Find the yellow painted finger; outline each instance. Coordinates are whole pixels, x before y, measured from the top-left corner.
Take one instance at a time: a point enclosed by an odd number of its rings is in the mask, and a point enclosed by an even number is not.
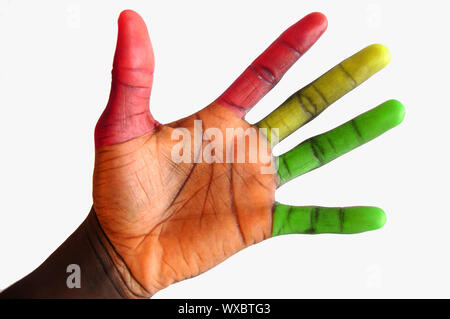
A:
[[[280,141],[311,120],[319,114],[331,104],[369,78],[388,64],[390,59],[390,54],[387,48],[380,44],[374,44],[367,47],[340,63],[311,83],[298,91],[291,96],[273,112],[256,124],[259,128],[263,128],[267,129],[266,136],[269,142],[275,144]],[[272,136],[272,134],[277,134],[277,136]]]

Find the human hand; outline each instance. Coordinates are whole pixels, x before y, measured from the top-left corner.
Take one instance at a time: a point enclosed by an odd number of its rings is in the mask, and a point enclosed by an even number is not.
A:
[[[148,107],[153,78],[154,60],[152,48],[145,24],[137,14],[131,11],[124,11],[119,18],[119,31],[113,69],[111,94],[105,110],[98,122],[95,131],[96,153],[93,189],[94,209],[100,224],[112,247],[110,251],[122,275],[137,295],[148,296],[173,283],[202,273],[244,248],[276,235],[295,233],[355,233],[379,228],[385,223],[385,214],[381,209],[373,207],[326,208],[320,207],[294,207],[276,203],[274,198],[275,190],[282,184],[324,164],[383,133],[401,122],[405,111],[398,101],[389,101],[378,107],[331,131],[308,140],[273,161],[265,161],[260,155],[255,162],[248,161],[253,151],[269,148],[315,117],[332,103],[385,66],[389,60],[388,50],[380,45],[370,46],[343,62],[289,98],[277,110],[255,125],[248,124],[243,117],[280,79],[293,63],[317,40],[327,27],[326,17],[319,13],[310,14],[285,31],[218,99],[197,113],[175,122],[163,125],[154,120]],[[237,142],[237,137],[229,143],[226,132],[230,128],[237,129],[265,128],[269,130],[258,133],[243,155],[246,160],[239,163],[236,153],[228,163],[225,159]],[[224,146],[214,150],[212,163],[205,158],[205,148],[212,138],[206,134],[199,144],[195,140],[196,120],[201,121],[202,132],[214,128],[223,134],[215,139]],[[173,154],[180,142],[171,137],[182,130],[190,133],[188,154],[182,153],[191,160],[178,163],[174,161]],[[168,107],[183,102],[181,97],[168,97]]]

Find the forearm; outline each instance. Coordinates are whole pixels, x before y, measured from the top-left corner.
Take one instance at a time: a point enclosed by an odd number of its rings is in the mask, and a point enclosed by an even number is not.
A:
[[[127,270],[125,265],[118,256],[104,234],[92,209],[87,218],[69,238],[40,266],[34,271],[2,292],[0,298],[133,298],[142,298],[149,297],[148,293],[138,284]],[[70,271],[68,272],[68,265],[79,266],[79,273],[73,276],[79,276],[79,282],[75,283]]]

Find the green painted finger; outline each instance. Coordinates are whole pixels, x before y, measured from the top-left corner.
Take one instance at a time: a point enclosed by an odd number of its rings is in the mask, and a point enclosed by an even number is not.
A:
[[[386,215],[382,209],[375,207],[358,207],[330,208],[313,206],[303,207],[290,206],[276,203],[273,215],[273,221],[272,236],[276,236],[288,234],[321,234],[325,233],[348,234],[360,233],[381,228],[386,223]]]
[[[402,122],[405,112],[403,105],[398,101],[394,100],[390,100],[342,125],[332,130],[317,136],[310,138],[278,158],[278,173],[281,184],[323,165],[382,134]]]
[[[267,129],[266,133],[262,132],[273,145],[282,140],[286,137],[321,113],[324,109],[373,75],[387,65],[390,59],[390,54],[388,50],[385,46],[379,44],[375,44],[367,47],[340,63],[336,66],[311,83],[292,95],[280,106],[265,118],[256,124],[260,128]],[[270,129],[278,129],[278,133]],[[277,134],[277,136],[272,137],[272,134]]]

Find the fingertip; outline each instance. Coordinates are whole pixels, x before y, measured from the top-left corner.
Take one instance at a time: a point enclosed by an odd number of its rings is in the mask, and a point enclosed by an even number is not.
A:
[[[390,59],[390,53],[388,49],[384,45],[378,44],[373,44],[366,47],[344,61],[341,64],[345,69],[351,76],[356,83],[358,85],[365,81],[373,75],[385,67],[389,63]]]
[[[370,116],[367,117],[375,127],[374,132],[379,135],[390,129],[394,128],[402,122],[405,116],[405,109],[402,103],[397,100],[392,99],[385,102],[373,109],[366,113]],[[371,123],[366,123],[369,128]]]
[[[386,221],[386,215],[384,211],[380,208],[376,207],[364,206],[357,207],[351,207],[345,208],[345,215],[343,218],[344,222],[343,225],[343,233],[350,234],[359,233],[379,229],[385,225]]]
[[[153,70],[154,66],[154,56],[152,47],[146,24],[139,14],[132,10],[125,10],[120,13],[118,20],[118,34],[116,50],[114,61],[114,66],[119,66],[123,68],[135,68]]]
[[[389,108],[389,112],[392,120],[392,125],[395,126],[400,124],[404,119],[406,111],[404,106],[400,101],[393,99],[389,100],[384,103]]]
[[[147,28],[145,23],[142,17],[136,12],[132,10],[125,10],[120,13],[118,20],[119,32],[122,31],[129,35],[141,37],[141,40],[145,40],[146,37],[148,37],[147,32]]]
[[[283,40],[296,50],[300,55],[304,54],[320,37],[324,33],[326,29],[328,24],[327,19],[322,13],[318,12],[314,12],[307,15],[300,20],[285,31],[280,37]]]
[[[121,12],[118,19],[119,23],[122,22],[126,21],[130,19],[140,19],[142,20],[141,16],[136,12],[130,9],[126,9]]]
[[[308,18],[312,20],[310,21],[320,27],[324,31],[327,29],[328,25],[328,20],[327,18],[323,13],[319,12],[313,12],[309,14],[304,18],[308,17]]]
[[[367,51],[372,57],[374,61],[378,64],[380,68],[384,67],[390,62],[391,56],[389,49],[385,46],[381,44],[372,44],[365,48]]]
[[[371,227],[372,228],[368,230],[374,230],[382,228],[385,224],[387,219],[386,214],[381,208],[375,207],[366,207],[366,214],[368,215],[368,219]]]

